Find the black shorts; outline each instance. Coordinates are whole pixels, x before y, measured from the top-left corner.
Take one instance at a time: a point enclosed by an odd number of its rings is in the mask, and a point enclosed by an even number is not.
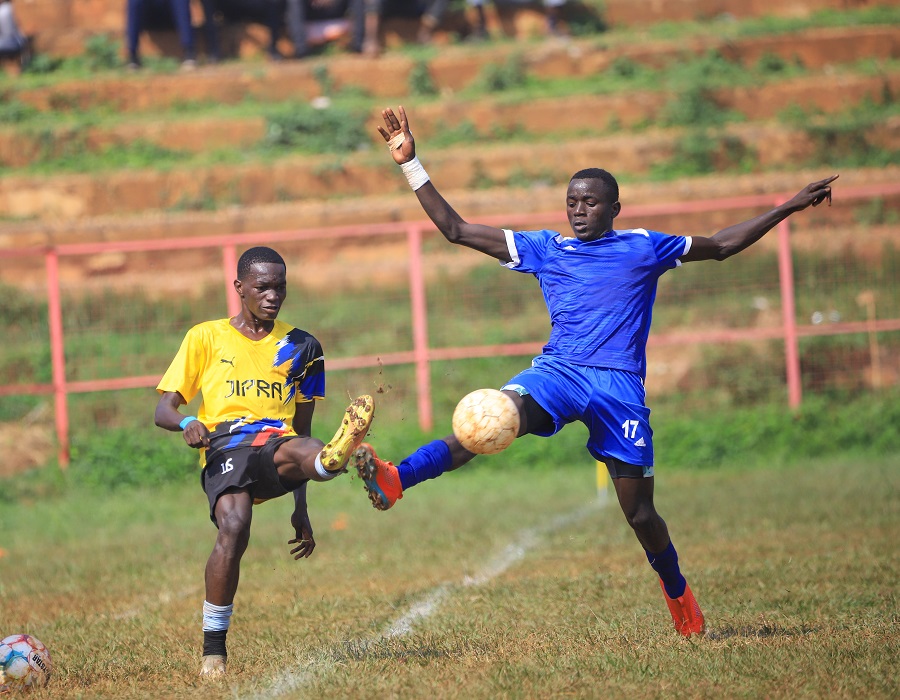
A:
[[[274,454],[280,445],[298,436],[287,437],[274,434],[261,445],[242,445],[228,449],[221,449],[231,441],[231,436],[225,435],[217,436],[213,433],[210,437],[210,446],[207,450],[206,465],[201,472],[201,484],[208,497],[211,521],[218,526],[215,516],[215,508],[219,497],[229,490],[246,490],[257,503],[281,496],[290,492],[282,483],[275,467]]]

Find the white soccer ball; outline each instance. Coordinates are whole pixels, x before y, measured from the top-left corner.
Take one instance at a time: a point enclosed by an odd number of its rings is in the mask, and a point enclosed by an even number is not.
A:
[[[52,667],[51,657],[45,645],[33,636],[25,634],[8,636],[0,642],[0,693],[16,690],[42,686],[46,685],[50,678]]]
[[[519,412],[512,399],[500,391],[493,389],[479,389],[468,394],[458,403],[452,418],[452,427],[454,435],[465,449],[476,454],[496,454],[507,448],[517,436],[520,426]]]

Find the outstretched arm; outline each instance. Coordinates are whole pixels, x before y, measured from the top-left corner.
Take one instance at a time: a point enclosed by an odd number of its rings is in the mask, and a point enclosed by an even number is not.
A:
[[[830,183],[837,179],[837,174],[822,180],[809,184],[789,201],[757,217],[726,228],[709,237],[692,236],[691,250],[680,259],[684,262],[704,260],[723,260],[740,252],[757,241],[778,224],[789,216],[812,206],[817,206],[826,200],[831,203],[831,190]]]
[[[390,148],[394,161],[403,168],[425,212],[449,242],[472,248],[505,262],[511,260],[504,230],[489,226],[468,223],[458,214],[436,189],[418,163],[415,152],[415,144],[404,108],[399,106],[399,119],[389,107],[381,112],[386,126],[377,128]]]

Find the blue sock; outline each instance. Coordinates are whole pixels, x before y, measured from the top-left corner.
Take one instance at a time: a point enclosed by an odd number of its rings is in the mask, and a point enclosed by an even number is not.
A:
[[[645,550],[650,565],[658,574],[669,597],[674,599],[683,595],[687,584],[685,579],[681,573],[678,564],[678,556],[671,540],[666,549],[659,553],[653,554]]]
[[[438,477],[452,466],[452,457],[449,446],[442,440],[436,440],[421,447],[403,460],[397,466],[403,491],[426,480]]]

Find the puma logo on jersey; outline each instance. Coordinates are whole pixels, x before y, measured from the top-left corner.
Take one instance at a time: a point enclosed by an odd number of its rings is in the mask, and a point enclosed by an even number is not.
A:
[[[231,360],[223,358],[221,358],[219,363],[224,363],[229,364],[233,367],[234,367],[234,363],[233,358]]]

